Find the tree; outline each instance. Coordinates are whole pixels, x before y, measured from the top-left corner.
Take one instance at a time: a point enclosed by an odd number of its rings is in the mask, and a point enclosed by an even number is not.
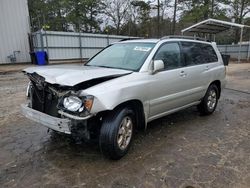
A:
[[[122,25],[126,23],[128,18],[128,12],[129,4],[130,2],[126,0],[105,0],[107,1],[103,1],[103,6],[104,4],[103,10],[104,8],[104,13],[108,18],[112,22],[109,24],[113,24],[116,29],[116,34],[120,34],[120,30]]]
[[[215,18],[224,19],[226,18],[226,14],[225,7],[219,4],[225,2],[225,0],[200,0],[185,0],[187,1],[182,1],[181,4],[183,11],[181,16],[181,20],[184,22],[191,23],[196,23],[203,20],[210,18]]]
[[[151,25],[150,20],[150,12],[151,8],[150,6],[150,2],[140,1],[132,1],[131,4],[133,8],[134,12],[135,23],[139,26],[138,31],[139,36],[148,37],[150,33],[150,29]]]
[[[32,31],[35,31],[42,28],[43,22],[43,17],[44,13],[47,14],[47,12],[48,12],[45,4],[43,0],[31,1],[33,0],[28,0],[28,4],[30,17],[30,21],[32,29]]]
[[[28,0],[28,2],[30,17],[32,29],[32,31],[38,30],[46,26],[46,28],[50,28],[51,30],[62,31],[66,31],[67,29],[65,16],[66,6],[66,0],[38,0],[34,1],[32,0]]]
[[[51,30],[60,31],[67,31],[67,24],[65,16],[67,4],[67,1],[63,0],[47,0],[46,2],[45,0],[45,5],[47,8],[47,14],[43,14],[44,18],[43,22],[44,22],[45,25],[48,25]]]
[[[231,8],[229,12],[229,13],[233,19],[234,19],[236,23],[243,24],[243,21],[247,14],[250,13],[250,0],[229,0],[228,3],[229,4]],[[239,41],[240,37],[240,32],[238,28],[235,33],[234,42],[237,43]]]
[[[147,37],[160,37],[160,36],[172,34],[174,29],[177,34],[184,28],[208,18],[214,18],[229,21],[234,18],[235,22],[243,24],[246,21],[250,14],[250,0],[176,0],[177,19],[173,18],[172,12],[174,12],[174,0],[28,0],[30,19],[32,27],[32,31],[35,31],[45,27],[46,25],[46,29],[58,31],[68,31],[70,26],[74,27],[73,31],[90,32],[94,33],[99,32],[111,34],[118,34]],[[235,35],[235,41],[237,41],[239,37],[239,31],[237,31]],[[159,10],[159,17],[155,9]],[[233,35],[230,32],[229,39]]]
[[[243,20],[246,16],[249,12],[250,14],[250,0],[229,0],[228,3],[229,4],[231,8],[230,13],[235,20],[236,23],[242,24]]]
[[[103,4],[102,4],[101,0],[67,0],[68,2],[68,8],[66,17],[68,22],[69,23],[74,25],[76,31],[93,32],[100,30],[100,25],[103,21],[97,18],[97,17],[100,12],[101,12]]]
[[[102,5],[101,0],[38,0],[34,1],[32,0],[28,0],[31,20],[34,30],[41,29],[44,25],[49,26],[50,30],[61,31],[68,31],[68,24],[73,24],[76,31],[93,32],[100,30],[100,25],[103,21],[101,19],[97,18],[98,14],[102,12]]]

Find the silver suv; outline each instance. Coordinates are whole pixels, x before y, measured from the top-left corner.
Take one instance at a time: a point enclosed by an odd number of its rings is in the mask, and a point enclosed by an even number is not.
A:
[[[104,155],[112,159],[119,159],[127,153],[136,129],[145,129],[148,122],[186,108],[196,105],[202,115],[208,115],[213,113],[217,105],[222,89],[225,85],[225,67],[221,56],[215,44],[204,41],[170,37],[159,39],[141,39],[122,41],[109,46],[97,54],[84,65],[68,66],[53,66],[34,68],[28,68],[24,70],[30,80],[27,90],[28,104],[22,106],[22,112],[28,118],[56,131],[82,138],[86,140],[98,139],[101,151]]]

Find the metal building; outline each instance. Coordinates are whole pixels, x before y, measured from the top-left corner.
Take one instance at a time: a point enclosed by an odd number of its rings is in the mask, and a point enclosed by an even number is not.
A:
[[[30,62],[28,33],[29,34],[30,32],[29,19],[28,4],[27,0],[0,0],[0,64],[13,63]]]

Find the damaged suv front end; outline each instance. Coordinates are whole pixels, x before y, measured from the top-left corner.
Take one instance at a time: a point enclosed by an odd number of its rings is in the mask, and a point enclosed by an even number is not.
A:
[[[22,104],[21,106],[23,115],[29,119],[45,126],[53,130],[79,137],[85,140],[89,140],[97,135],[99,125],[98,121],[97,111],[101,111],[105,110],[101,108],[97,109],[93,113],[91,110],[95,100],[95,97],[84,92],[87,88],[92,87],[106,81],[126,75],[130,73],[130,71],[115,70],[93,67],[81,66],[71,67],[69,72],[68,67],[51,66],[53,68],[29,68],[24,70],[24,73],[29,77],[30,81],[27,88],[27,104]],[[97,74],[89,74],[83,78],[83,74],[87,72],[91,72],[93,71]],[[71,76],[72,70],[76,71],[73,77]],[[54,75],[59,72],[62,72],[62,75]],[[103,105],[97,104],[98,107]]]
[[[93,116],[90,112],[93,103],[94,97],[92,96],[79,96],[79,91],[77,91],[77,87],[69,87],[65,86],[63,87],[59,85],[51,84],[47,83],[44,78],[36,73],[27,74],[30,80],[27,90],[28,104],[22,106],[26,117],[33,113],[33,114],[30,118],[33,120],[37,120],[38,122],[48,126],[53,129],[64,133],[71,134],[71,123],[63,117],[69,118],[73,120],[86,120]],[[39,114],[39,118],[35,118],[35,114]],[[37,111],[43,113],[36,113]]]

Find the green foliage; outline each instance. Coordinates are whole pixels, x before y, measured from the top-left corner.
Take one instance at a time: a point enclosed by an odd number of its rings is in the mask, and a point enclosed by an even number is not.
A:
[[[157,27],[159,22],[160,36],[169,35],[173,27],[173,0],[159,0],[159,7],[157,4],[158,0],[28,0],[32,29],[35,31],[43,28],[47,30],[64,31],[69,31],[70,26],[74,28],[73,31],[113,34],[118,34],[145,37],[158,37]],[[229,21],[234,18],[235,22],[249,24],[250,6],[250,0],[178,0],[177,9],[177,22],[175,25],[176,34],[180,34],[181,29],[206,19],[212,18]],[[217,39],[223,43],[235,41],[236,43],[239,36],[239,32],[230,31],[226,34],[218,35]],[[244,37],[248,39],[249,31],[244,33]],[[158,6],[160,11],[159,13],[160,17],[157,17],[157,10]]]
[[[182,4],[182,6],[187,7],[187,9],[183,11],[183,13],[180,20],[183,22],[192,23],[196,23],[203,20],[210,18],[220,19],[224,20],[227,19],[225,6],[224,8],[222,5],[221,7],[219,3],[222,3],[222,1],[216,0],[187,0],[189,1],[184,1]]]
[[[67,31],[70,24],[72,24],[76,31],[93,32],[99,31],[102,20],[97,18],[97,16],[102,10],[102,4],[101,0],[34,0],[28,0],[30,14],[33,30],[37,30],[43,28],[48,25],[50,30],[61,31]]]
[[[138,16],[137,21],[139,26],[139,30],[138,32],[140,36],[144,37],[148,37],[150,32],[151,25],[150,20],[150,12],[151,8],[149,3],[147,3],[144,1],[132,1],[131,4],[133,8]]]
[[[102,4],[100,0],[68,0],[67,3],[68,7],[66,16],[66,20],[67,20],[69,24],[73,24],[75,27],[76,31],[92,32],[100,30],[99,26],[102,22],[102,20],[98,19],[97,16],[101,11],[102,9]]]

